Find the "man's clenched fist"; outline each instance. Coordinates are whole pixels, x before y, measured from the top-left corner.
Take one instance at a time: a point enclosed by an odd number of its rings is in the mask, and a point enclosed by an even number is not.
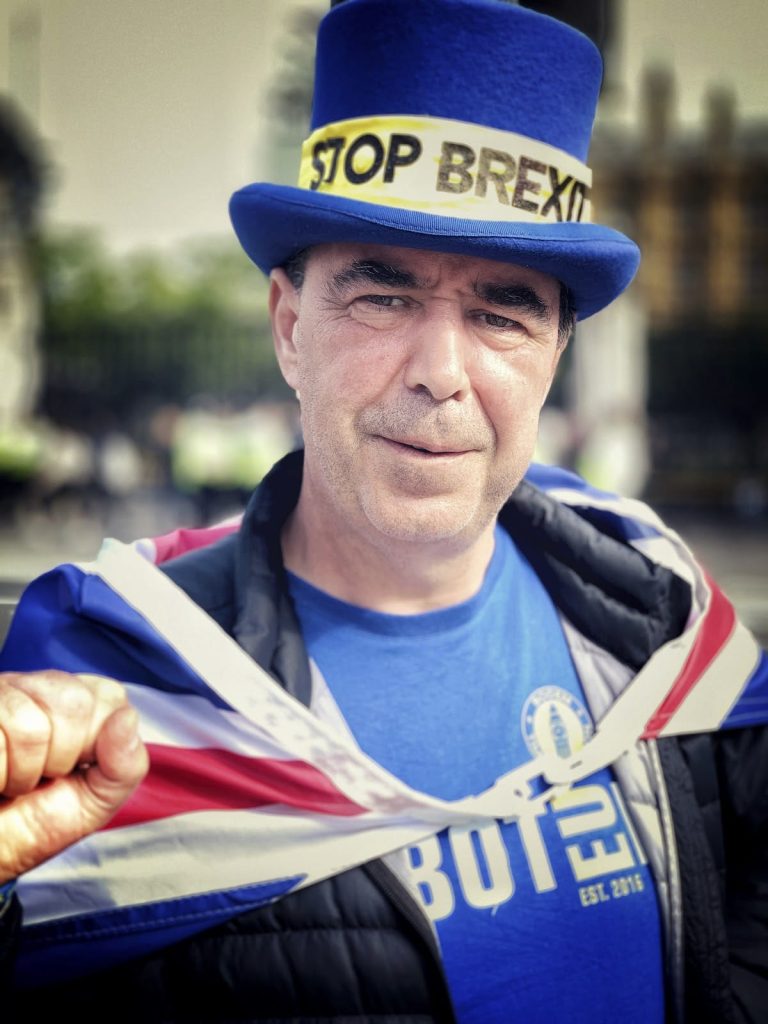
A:
[[[10,880],[63,850],[67,846],[104,825],[132,793],[148,769],[148,755],[137,733],[138,717],[120,684],[108,678],[49,670],[35,673],[0,673],[0,883]]]

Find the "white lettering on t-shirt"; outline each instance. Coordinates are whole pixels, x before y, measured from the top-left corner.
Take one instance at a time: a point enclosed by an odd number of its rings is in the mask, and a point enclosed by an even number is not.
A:
[[[495,821],[478,828],[453,826],[449,831],[449,840],[461,888],[467,904],[477,909],[498,906],[513,897],[515,887],[508,856],[499,826]],[[484,882],[481,870],[480,856],[485,866],[488,883]],[[477,837],[477,843],[473,842],[473,837]]]
[[[574,880],[578,884],[645,864],[643,853],[637,853],[620,818],[607,786],[591,784],[570,789],[553,800],[551,810],[501,822],[491,822],[479,827],[455,826],[448,829],[446,855],[452,859],[457,882],[465,903],[478,910],[497,907],[514,897],[516,885],[503,828],[515,824],[535,892],[545,893],[558,887],[539,821],[542,814],[553,813],[561,840],[583,840],[579,842],[565,842],[563,846]],[[450,870],[444,870],[442,844],[436,835],[411,846],[409,853],[411,878],[418,887],[425,910],[434,922],[453,914],[456,899]],[[591,889],[581,893],[582,906],[611,897],[607,894],[590,900]],[[607,838],[581,838],[600,830],[611,830]]]
[[[604,787],[596,785],[585,785],[567,791],[553,800],[553,808],[557,811],[582,807],[595,807],[595,809],[557,818],[558,831],[564,840],[614,826],[617,819],[616,808],[608,792]],[[616,846],[615,851],[609,851],[604,840],[596,839],[587,844],[587,852],[578,844],[565,844],[565,851],[576,881],[581,882],[635,866],[636,862],[625,831],[616,830],[611,838]]]
[[[524,853],[527,861],[535,891],[539,894],[556,888],[556,882],[538,821],[539,815],[525,815],[517,820],[518,829]],[[505,824],[510,824],[516,819],[507,819]]]
[[[442,858],[440,842],[437,836],[431,836],[409,848],[410,873],[412,881],[417,885],[425,910],[432,921],[437,921],[450,916],[454,908],[454,896],[450,881],[441,868]]]

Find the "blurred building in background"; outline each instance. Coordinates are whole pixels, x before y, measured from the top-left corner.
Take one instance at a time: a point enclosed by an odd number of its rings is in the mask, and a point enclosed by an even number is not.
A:
[[[675,115],[676,83],[672,69],[655,66],[644,75],[641,129],[636,132],[606,128],[597,133],[592,151],[596,206],[611,223],[619,223],[640,244],[644,257],[633,293],[647,317],[647,414],[650,427],[651,466],[648,494],[657,501],[721,506],[731,504],[745,515],[764,513],[768,507],[768,414],[765,401],[768,363],[768,121],[740,122],[732,90],[716,83],[709,89],[699,124],[681,131]]]
[[[569,367],[555,400],[569,428],[559,430],[556,452],[598,485],[648,497],[655,504],[729,510],[748,518],[768,515],[768,421],[764,393],[768,378],[768,118],[741,118],[731,80],[739,75],[739,66],[723,59],[734,51],[735,32],[722,31],[716,5],[679,4],[664,12],[667,31],[674,33],[673,19],[697,14],[712,25],[713,43],[691,22],[689,36],[700,41],[703,89],[696,110],[674,58],[674,36],[667,47],[660,46],[628,89],[627,74],[631,48],[641,42],[628,34],[655,33],[638,21],[637,3],[590,0],[576,5],[563,0],[526,0],[526,5],[569,22],[589,35],[602,51],[606,68],[601,109],[589,160],[594,172],[593,199],[599,220],[619,227],[638,242],[644,255],[636,284],[612,308],[579,326]],[[750,24],[749,12],[742,8],[740,32]],[[746,64],[755,54],[741,50]]]
[[[40,461],[40,441],[28,425],[37,405],[41,380],[40,352],[41,298],[34,247],[44,182],[44,166],[39,144],[20,111],[7,99],[0,95],[0,500],[6,488],[12,489],[14,482],[25,477]]]

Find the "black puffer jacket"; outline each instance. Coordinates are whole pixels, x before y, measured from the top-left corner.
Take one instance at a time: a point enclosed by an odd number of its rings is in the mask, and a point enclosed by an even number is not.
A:
[[[143,1021],[243,1020],[293,1022],[332,1021],[360,1024],[448,1022],[454,1019],[432,930],[416,903],[381,862],[375,862],[286,897],[273,906],[250,912],[164,951],[77,982],[15,994],[17,1019],[57,1012],[66,1004],[95,1019]],[[658,743],[674,822],[682,888],[685,993],[681,989],[681,970],[670,969],[669,1017],[696,1023],[768,1020],[768,870],[766,863],[768,816],[768,730],[746,730],[719,737],[698,736]],[[501,516],[546,583],[566,617],[631,668],[639,668],[659,645],[682,630],[689,608],[689,589],[678,578],[526,484],[521,484]],[[301,456],[291,456],[278,465],[254,495],[240,534],[167,564],[166,572],[297,698],[308,704],[311,678],[302,639],[284,584],[279,531],[297,499],[301,477]],[[12,912],[3,928],[6,941],[13,941]]]

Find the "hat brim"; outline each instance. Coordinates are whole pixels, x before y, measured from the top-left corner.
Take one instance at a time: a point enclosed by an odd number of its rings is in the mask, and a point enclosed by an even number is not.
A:
[[[570,290],[580,320],[601,310],[625,290],[636,273],[640,257],[638,245],[618,231],[601,225],[567,222],[546,224],[505,221],[482,221],[456,218],[366,203],[289,186],[255,183],[235,192],[230,203],[230,216],[238,238],[247,255],[266,273],[283,264],[295,253],[310,246],[335,242],[371,243],[467,255],[528,267],[557,277]]]

